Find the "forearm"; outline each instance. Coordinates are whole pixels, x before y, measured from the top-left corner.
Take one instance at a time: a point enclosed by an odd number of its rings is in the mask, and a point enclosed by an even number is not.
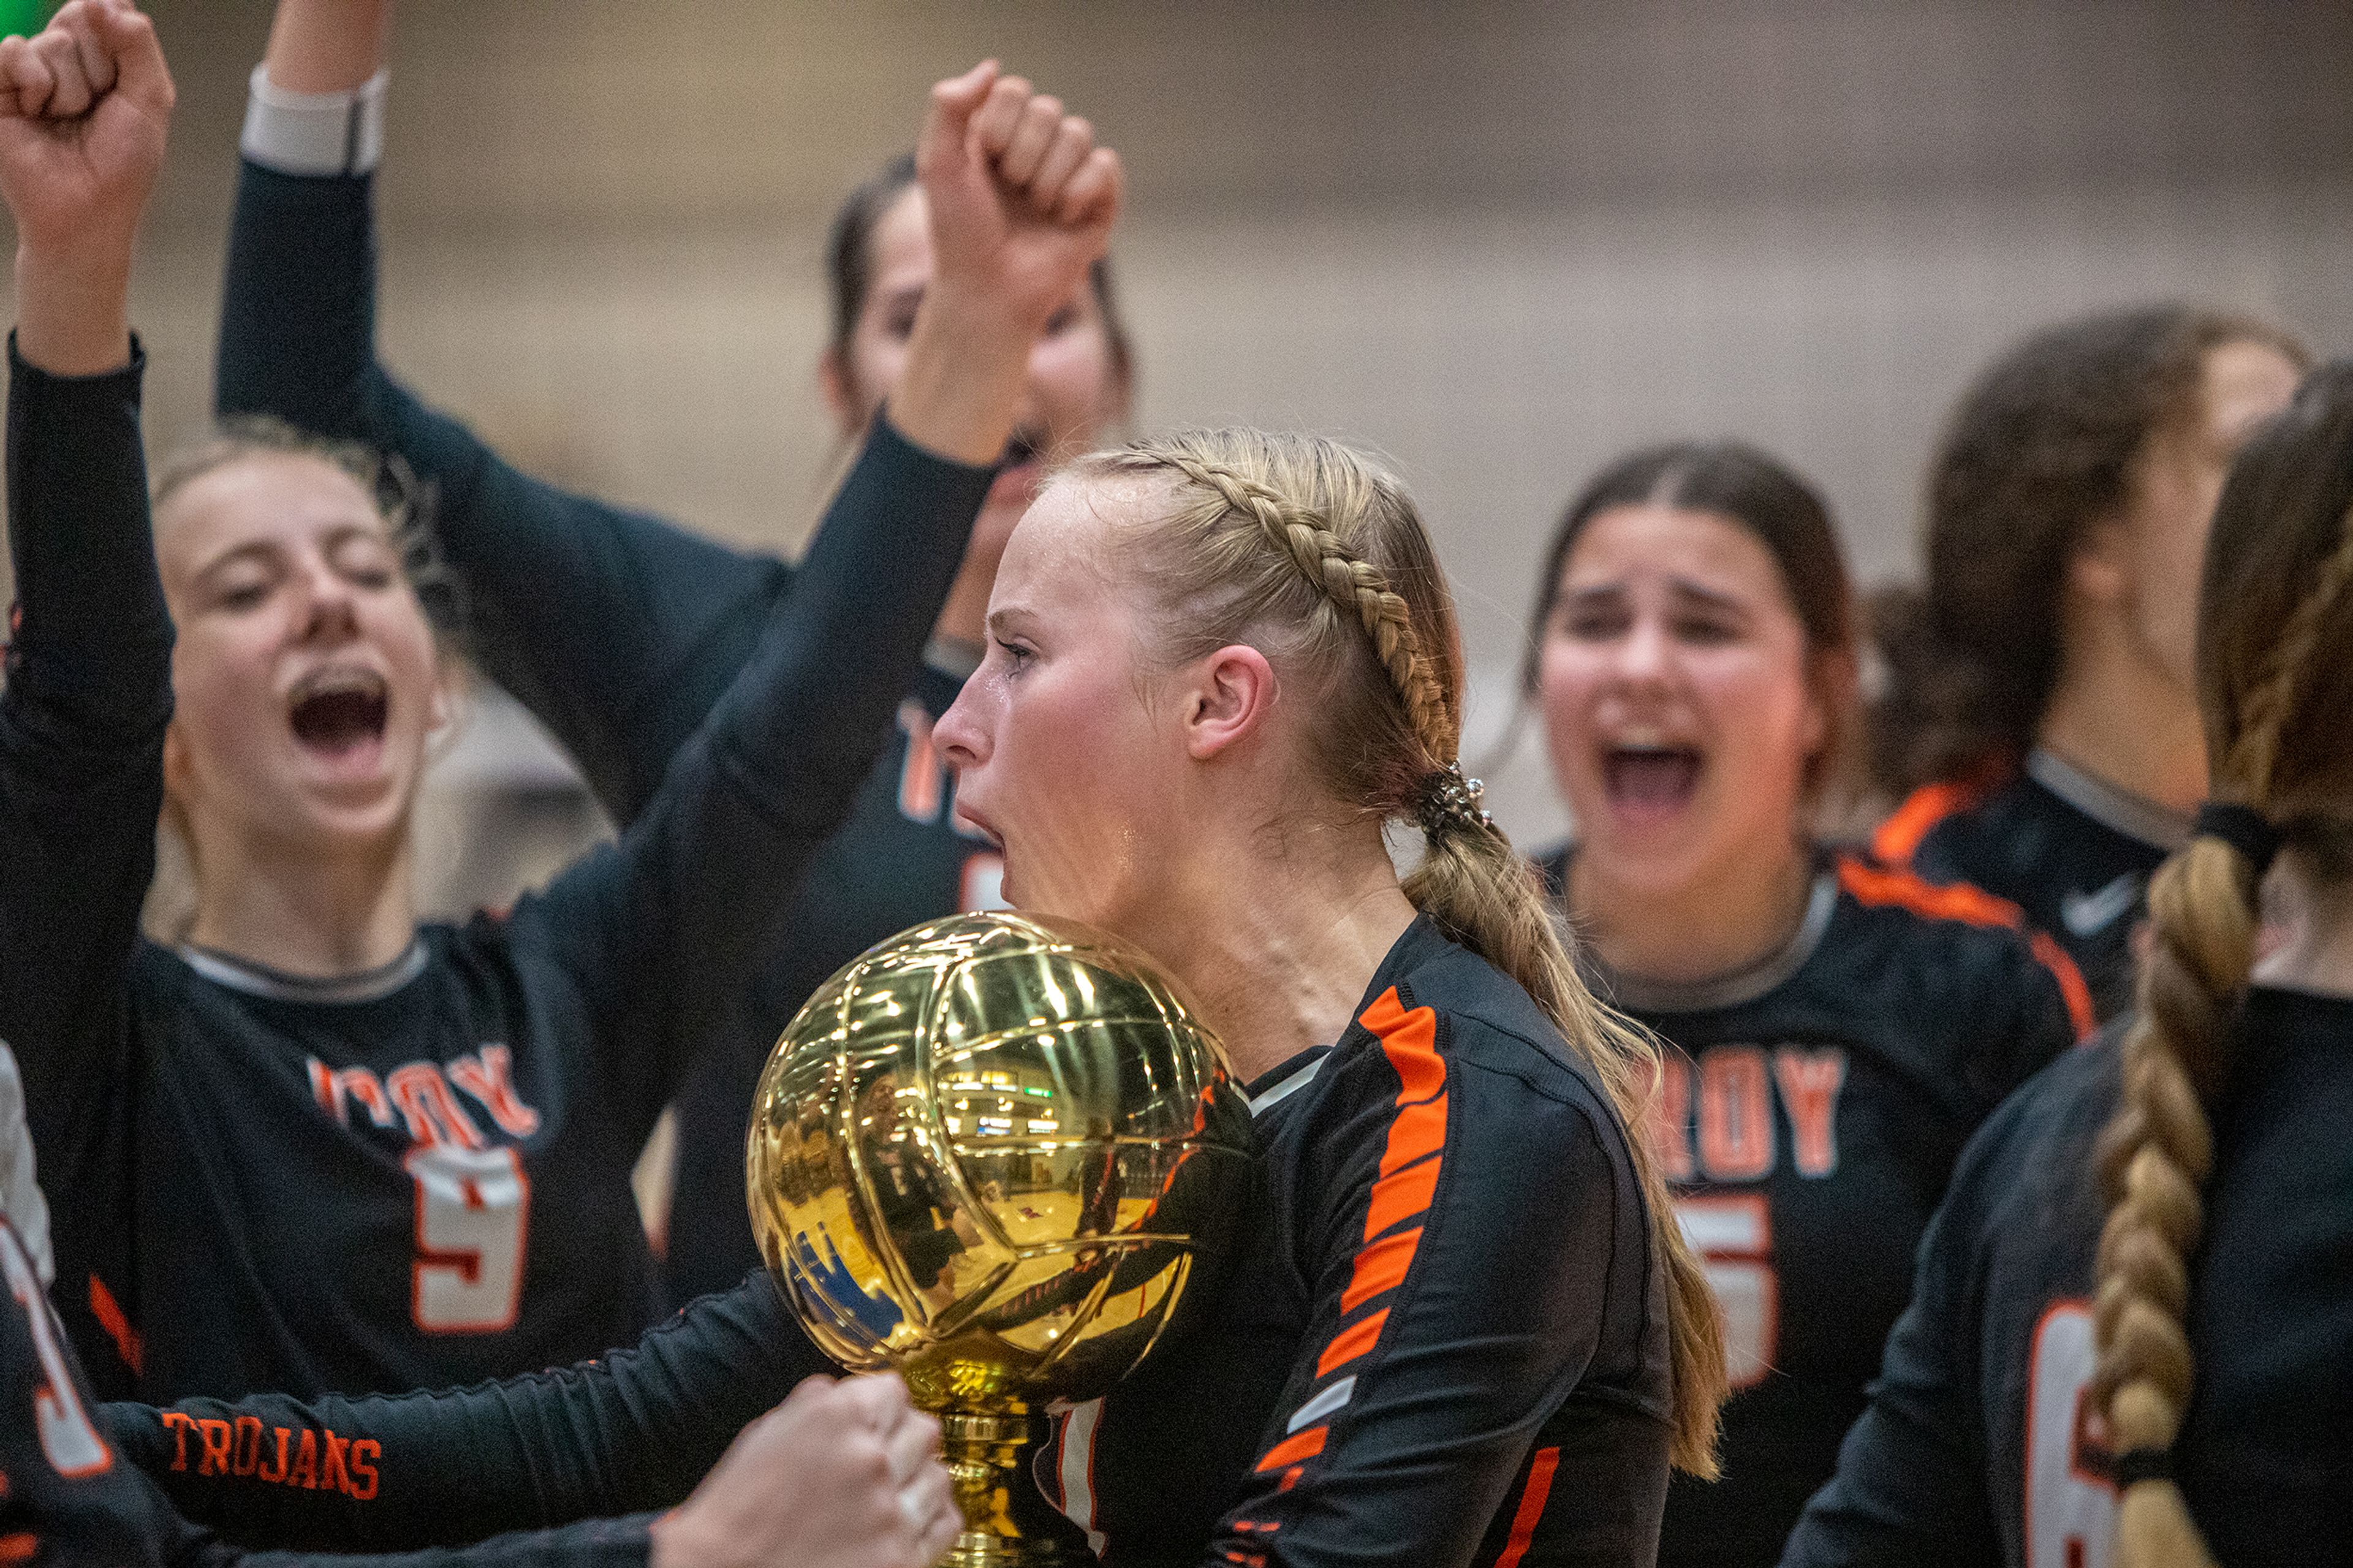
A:
[[[315,94],[349,91],[368,81],[384,65],[388,49],[392,6],[387,0],[279,0],[264,62],[269,79],[277,86],[297,93]]]
[[[782,564],[733,552],[650,516],[623,510],[535,480],[502,461],[462,423],[426,406],[375,360],[375,243],[369,175],[295,175],[246,159],[239,171],[216,362],[216,406],[225,416],[264,414],[332,437],[359,440],[398,458],[433,489],[433,535],[467,592],[470,642],[486,669],[554,731],[616,820],[627,825],[641,813],[681,746],[751,655],[767,604],[784,592]]]
[[[937,455],[971,466],[997,462],[1014,428],[1027,376],[1029,353],[1042,325],[1014,310],[995,294],[961,289],[953,279],[942,279],[927,292],[915,321],[901,380],[890,397],[890,419],[905,438]]]
[[[131,265],[131,237],[97,234],[66,247],[41,247],[20,242],[16,262],[17,349],[26,363],[60,378],[95,376],[125,368],[132,361],[127,304]]]
[[[248,1545],[396,1552],[673,1506],[684,1499],[744,1425],[780,1401],[803,1377],[834,1370],[811,1347],[766,1278],[754,1276],[733,1293],[702,1300],[626,1351],[575,1367],[453,1391],[305,1402],[265,1394],[234,1402],[194,1400],[163,1410],[134,1405],[105,1405],[102,1415],[123,1455],[157,1481],[184,1514]]]
[[[624,837],[617,861],[589,862],[552,889],[545,904],[547,928],[592,1000],[601,1058],[617,1103],[660,1104],[693,1057],[727,1022],[760,962],[769,954],[805,869],[849,813],[910,686],[993,471],[943,461],[879,422],[829,510],[825,545],[802,570],[791,597],[771,612],[755,653],[674,765],[658,797]]]

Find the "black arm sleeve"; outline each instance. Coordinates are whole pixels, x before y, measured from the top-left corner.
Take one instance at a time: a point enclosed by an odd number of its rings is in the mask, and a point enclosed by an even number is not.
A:
[[[466,589],[474,647],[487,671],[550,726],[618,823],[634,821],[659,787],[670,761],[751,657],[771,606],[784,596],[792,574],[780,563],[733,551],[645,514],[607,505],[529,478],[503,461],[460,423],[427,407],[377,364],[375,345],[376,258],[370,176],[296,177],[242,163],[229,241],[215,395],[220,415],[268,414],[321,436],[361,441],[401,459],[431,489],[434,536]]]
[[[651,1555],[649,1531],[653,1515],[637,1518],[588,1521],[560,1529],[511,1533],[464,1547],[385,1553],[251,1552],[210,1540],[177,1559],[184,1568],[643,1568]]]
[[[0,702],[0,1032],[20,1058],[28,1125],[57,1205],[61,1282],[94,1267],[90,1247],[124,1244],[131,1065],[127,978],[153,860],[164,732],[171,713],[171,634],[153,554],[139,427],[142,358],[113,374],[70,379],[49,376],[15,357],[12,340],[7,433],[9,537],[19,599]]]
[[[1780,1568],[1977,1568],[2003,1560],[1988,1500],[1985,1425],[1978,1395],[1977,1331],[1981,1316],[1979,1276],[1980,1201],[2002,1121],[1998,1117],[1965,1152],[1949,1191],[1922,1243],[1912,1300],[1890,1333],[1867,1408],[1841,1444],[1836,1472],[1809,1503],[1784,1550]]]
[[[262,1394],[234,1402],[194,1400],[165,1409],[121,1403],[101,1407],[103,1419],[121,1453],[159,1483],[182,1513],[249,1546],[396,1551],[475,1541],[497,1532],[549,1528],[598,1516],[659,1510],[682,1501],[744,1425],[772,1407],[806,1376],[837,1372],[810,1343],[765,1273],[755,1273],[733,1292],[701,1299],[627,1350],[575,1367],[448,1391],[301,1401]]]
[[[600,848],[512,915],[512,941],[540,942],[572,976],[585,1003],[605,1105],[636,1147],[696,1051],[730,1021],[759,962],[772,951],[804,869],[849,811],[909,686],[994,472],[934,458],[877,418],[860,457],[828,510],[827,530],[836,545],[806,569],[793,596],[771,609],[759,649],[699,732],[679,754],[660,792],[616,847]]]
[[[179,1568],[314,1568],[364,1563],[385,1568],[639,1568],[649,1559],[649,1518],[598,1521],[533,1534],[509,1534],[460,1550],[426,1551],[386,1559],[250,1553],[223,1543],[180,1516],[147,1474],[120,1462],[123,1450],[91,1425],[90,1387],[13,1230],[0,1215],[0,1560],[53,1564],[170,1564]],[[448,1494],[453,1500],[466,1495],[462,1485]]]

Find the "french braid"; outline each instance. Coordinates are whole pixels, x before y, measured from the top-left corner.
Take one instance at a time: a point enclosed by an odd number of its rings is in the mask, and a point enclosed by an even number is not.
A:
[[[1281,671],[1285,688],[1313,693],[1296,719],[1322,795],[1383,820],[1421,814],[1434,790],[1455,789],[1403,891],[1423,915],[1521,984],[1602,1082],[1624,1126],[1668,1279],[1676,1415],[1672,1458],[1682,1469],[1711,1476],[1725,1378],[1715,1303],[1679,1230],[1644,1130],[1660,1068],[1652,1042],[1594,999],[1577,977],[1535,878],[1504,835],[1466,803],[1467,786],[1451,769],[1461,740],[1461,677],[1452,604],[1419,516],[1400,484],[1361,456],[1332,442],[1244,430],[1185,433],[1080,459],[1058,483],[1141,483],[1145,499],[1124,543],[1142,562],[1159,657],[1179,663],[1238,642],[1258,647]]]
[[[1290,560],[1309,584],[1323,594],[1342,615],[1360,624],[1435,767],[1451,759],[1459,727],[1440,682],[1423,651],[1409,605],[1390,586],[1381,569],[1356,556],[1316,512],[1222,464],[1173,451],[1167,464],[1194,483],[1220,496],[1230,510],[1253,519],[1269,544]]]
[[[2227,1075],[2232,1012],[2249,981],[2255,955],[2262,868],[2225,838],[2202,833],[2162,866],[2149,887],[2151,944],[2138,978],[2137,1014],[2122,1044],[2123,1100],[2101,1135],[2099,1170],[2108,1210],[2096,1257],[2094,1396],[2121,1463],[2117,1568],[2212,1568],[2213,1562],[2168,1466],[2191,1396],[2196,1364],[2185,1325],[2191,1259],[2203,1230],[2202,1190],[2215,1155],[2206,1106]],[[2291,753],[2290,745],[2345,744],[2307,714],[2321,670],[2343,654],[2353,587],[2353,514],[2339,493],[2323,513],[2295,503],[2344,463],[2353,426],[2353,373],[2338,368],[2313,378],[2295,412],[2240,460],[2217,517],[2200,610],[2201,687],[2216,766],[2215,797],[2253,808],[2276,826],[2294,819],[2314,779],[2332,773],[2328,761]],[[2267,600],[2297,581],[2310,584],[2284,616]],[[2264,648],[2263,626],[2280,627]]]

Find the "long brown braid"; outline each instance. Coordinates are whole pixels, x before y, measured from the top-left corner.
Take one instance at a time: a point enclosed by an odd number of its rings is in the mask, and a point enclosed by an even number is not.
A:
[[[1725,1379],[1717,1307],[1674,1221],[1662,1175],[1646,1138],[1648,1101],[1660,1081],[1656,1046],[1634,1026],[1597,1001],[1577,978],[1532,870],[1482,812],[1458,770],[1462,680],[1452,602],[1418,511],[1399,483],[1359,454],[1331,441],[1247,430],[1185,433],[1080,459],[1064,482],[1144,481],[1160,491],[1131,534],[1161,607],[1157,642],[1162,656],[1187,660],[1235,642],[1252,643],[1314,696],[1300,724],[1327,792],[1356,811],[1423,820],[1429,847],[1403,889],[1420,912],[1522,985],[1599,1079],[1623,1123],[1668,1284],[1676,1417],[1672,1456],[1679,1468],[1711,1477]],[[1377,679],[1351,678],[1370,663]]]
[[[2152,942],[2139,975],[2137,1014],[2122,1044],[2123,1101],[2100,1137],[2099,1173],[2109,1210],[2096,1257],[2095,1333],[2099,1357],[2092,1388],[2120,1463],[2118,1568],[2211,1568],[2212,1560],[2170,1472],[2169,1457],[2189,1404],[2196,1366],[2185,1326],[2190,1261],[2203,1231],[2202,1189],[2215,1155],[2206,1107],[2228,1074],[2233,1012],[2253,969],[2263,867],[2243,843],[2203,830],[2159,868],[2149,888]],[[2200,665],[2217,799],[2247,809],[2295,851],[2303,823],[2337,815],[2347,750],[2342,714],[2315,710],[2346,700],[2320,673],[2339,667],[2353,636],[2353,515],[2341,475],[2353,445],[2353,368],[2331,367],[2308,383],[2296,405],[2241,457],[2218,511],[2201,600]],[[2289,605],[2276,602],[2300,582],[2310,584]]]

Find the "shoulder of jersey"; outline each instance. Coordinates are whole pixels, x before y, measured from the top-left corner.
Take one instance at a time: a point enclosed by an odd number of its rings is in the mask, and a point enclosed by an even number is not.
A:
[[[2088,1037],[2095,1025],[2090,991],[2073,962],[2053,939],[2030,927],[2018,906],[1967,882],[1933,882],[1915,873],[1854,854],[1840,854],[1835,861],[1841,900],[1859,926],[1876,930],[1893,954],[1875,944],[1857,957],[1874,968],[1888,962],[1915,963],[1960,997],[1986,994],[1985,987],[2010,987],[2022,971],[2039,966],[2057,984],[2079,1037]]]
[[[1905,798],[1871,835],[1870,856],[1883,865],[1915,870],[1939,881],[1969,875],[1971,864],[1981,857],[1989,818],[2001,815],[2000,806],[2017,776],[2012,770],[2000,770],[1958,780],[1940,781],[1922,785]]]
[[[2032,1173],[2035,1186],[2073,1187],[2116,1104],[2121,1089],[2120,1044],[2125,1018],[2114,1021],[2081,1048],[2062,1053],[2020,1086],[1981,1126],[1963,1159],[1976,1183],[1990,1183],[1993,1190],[1978,1197],[1979,1206],[2002,1194],[2021,1195],[2013,1180],[2022,1173]]]
[[[1485,959],[1466,948],[1451,944],[1401,978],[1405,997],[1416,1008],[1427,1007],[1444,1019],[1437,1036],[1440,1051],[1450,1058],[1512,1074],[1549,1097],[1608,1106],[1607,1095],[1587,1068],[1573,1058],[1556,1028],[1523,987]],[[1372,1027],[1370,1014],[1358,1021]]]

